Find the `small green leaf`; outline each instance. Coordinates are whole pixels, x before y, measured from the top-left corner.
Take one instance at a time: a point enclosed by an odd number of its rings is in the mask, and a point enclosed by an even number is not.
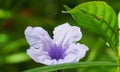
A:
[[[20,53],[18,53],[10,55],[9,54],[6,58],[5,56],[5,62],[8,63],[17,63],[24,62],[30,59],[29,58],[29,57],[26,53],[22,52]]]
[[[25,39],[23,38],[16,40],[8,44],[1,49],[1,51],[5,54],[12,52],[13,52],[19,48],[23,46],[27,45],[27,43]]]
[[[118,44],[118,38],[116,30],[118,29],[117,17],[114,11],[109,5],[104,2],[98,1],[94,1],[92,2],[87,2],[79,5],[72,9],[69,8],[69,10],[68,9],[67,5],[66,7],[65,5],[66,10],[68,10],[68,11],[64,11],[62,12],[65,13],[70,13],[75,20],[76,21],[77,21],[80,26],[89,30],[90,31],[94,32],[102,37],[106,42],[110,44],[110,46],[115,50],[113,51],[117,52],[116,49],[117,51],[116,47]]]
[[[0,10],[0,18],[6,19],[12,17],[12,13],[8,11],[2,10]]]
[[[48,72],[62,69],[76,68],[81,67],[95,67],[106,66],[113,67],[120,66],[120,64],[118,64],[110,62],[78,62],[80,63],[75,63],[61,64],[57,65],[47,66],[36,68],[24,71],[25,72]]]

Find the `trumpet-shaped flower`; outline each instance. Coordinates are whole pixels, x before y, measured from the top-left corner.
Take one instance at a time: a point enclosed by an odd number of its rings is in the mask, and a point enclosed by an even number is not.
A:
[[[51,38],[47,32],[43,28],[39,27],[27,27],[25,30],[25,36],[30,46],[31,47],[27,50],[27,54],[36,62],[41,63],[47,65],[51,65],[60,64],[64,63],[77,62],[84,57],[87,51],[88,51],[88,47],[83,44],[77,43],[76,42],[80,40],[82,36],[82,34],[79,27],[75,26],[71,26],[67,23],[60,25],[54,29],[53,34],[54,34],[53,39]]]

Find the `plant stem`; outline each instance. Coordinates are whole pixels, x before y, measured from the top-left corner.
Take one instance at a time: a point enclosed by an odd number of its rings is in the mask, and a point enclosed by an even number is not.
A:
[[[117,72],[120,72],[118,71],[120,70],[118,66],[117,68]],[[117,57],[117,64],[119,64],[119,61]]]
[[[61,70],[57,70],[56,72],[64,72],[64,70],[62,68]]]
[[[118,53],[117,60],[117,64],[120,64],[120,48],[118,48]],[[120,67],[117,67],[117,72],[120,72]]]

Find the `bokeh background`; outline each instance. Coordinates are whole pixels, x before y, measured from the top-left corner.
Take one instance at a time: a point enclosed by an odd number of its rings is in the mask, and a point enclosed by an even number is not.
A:
[[[30,47],[29,46],[24,36],[24,31],[27,26],[40,26],[44,28],[44,29],[48,31],[51,37],[53,36],[52,31],[54,30],[54,26],[55,27],[66,22],[68,22],[72,25],[78,25],[69,14],[64,14],[60,12],[64,10],[65,10],[63,6],[64,5],[66,5],[72,8],[73,8],[79,4],[85,2],[90,1],[92,0],[0,0],[0,72],[21,72],[25,70],[37,67],[45,66],[41,64],[35,62],[26,54],[26,50]],[[85,58],[79,61],[83,62],[86,61],[86,62],[101,61],[110,61],[115,62],[115,57],[113,52],[111,48],[97,35],[83,28],[81,28],[81,29],[83,36],[81,40],[80,39],[80,43],[86,44],[89,48],[90,49]],[[115,72],[116,68],[114,67],[89,67],[87,68],[70,69],[64,70],[67,72]],[[120,0],[101,0],[107,2],[115,11],[117,15],[120,9]]]

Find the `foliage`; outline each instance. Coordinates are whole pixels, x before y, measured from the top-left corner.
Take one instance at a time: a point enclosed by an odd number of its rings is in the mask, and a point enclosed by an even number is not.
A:
[[[107,42],[108,42],[113,49],[113,50],[117,51],[117,48],[118,38],[117,34],[118,35],[116,31],[118,28],[118,22],[117,17],[113,9],[108,5],[104,2],[97,1],[95,2],[87,2],[79,5],[73,9],[72,10],[68,10],[71,9],[65,6],[68,11],[63,11],[63,13],[70,13],[73,17],[78,23],[81,26],[91,31],[96,33],[100,36]]]

